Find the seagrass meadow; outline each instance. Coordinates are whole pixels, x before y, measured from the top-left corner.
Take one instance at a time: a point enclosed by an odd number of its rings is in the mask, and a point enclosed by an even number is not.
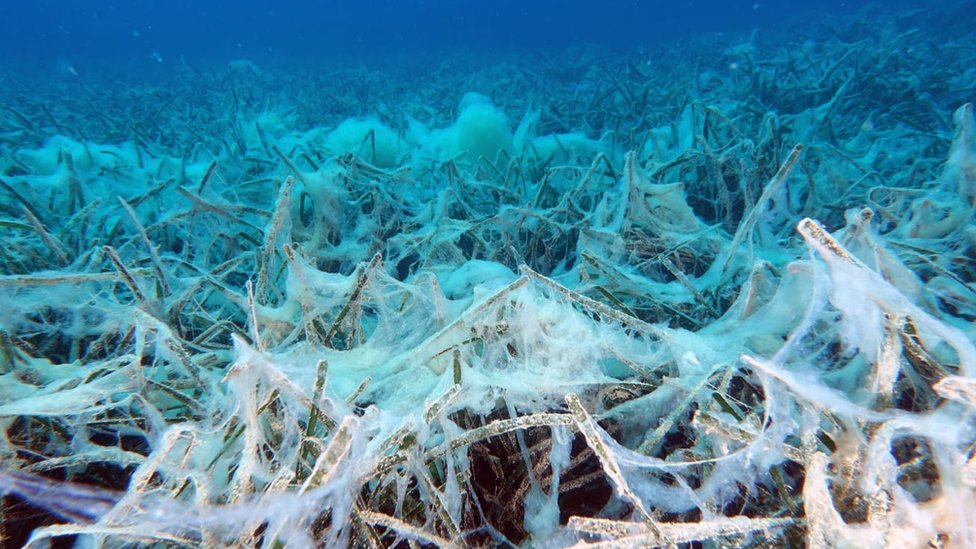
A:
[[[971,1],[908,12],[869,6],[855,15],[807,21],[753,34],[699,34],[629,52],[581,46],[554,53],[433,56],[394,63],[283,67],[244,58],[206,68],[174,60],[166,77],[131,79],[120,68],[36,78],[0,71],[0,536],[9,547],[578,547],[976,547],[976,117],[976,36]]]

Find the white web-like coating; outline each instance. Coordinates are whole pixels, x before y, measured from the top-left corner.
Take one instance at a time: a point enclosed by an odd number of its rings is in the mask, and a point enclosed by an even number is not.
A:
[[[207,142],[180,162],[134,141],[114,148],[63,135],[3,156],[4,227],[12,230],[0,280],[0,493],[25,499],[58,521],[32,530],[30,546],[73,534],[83,547],[162,546],[250,547],[421,546],[648,547],[699,541],[706,546],[976,546],[976,327],[973,252],[976,248],[976,125],[971,104],[958,109],[941,158],[915,168],[934,176],[928,184],[878,179],[911,159],[907,130],[876,139],[837,115],[860,72],[832,84],[833,92],[795,115],[762,114],[722,100],[688,102],[668,124],[647,129],[637,142],[560,127],[552,110],[526,105],[523,123],[510,127],[511,108],[476,93],[465,96],[454,117],[393,121],[371,115],[294,133],[295,119],[270,111],[235,113],[225,142]],[[226,76],[268,86],[269,75],[238,63]],[[619,101],[631,109],[641,98],[620,83]],[[702,74],[701,94],[723,76]]]

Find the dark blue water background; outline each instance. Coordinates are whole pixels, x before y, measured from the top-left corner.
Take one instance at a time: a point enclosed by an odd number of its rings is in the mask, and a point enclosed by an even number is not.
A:
[[[783,0],[692,0],[678,1],[644,0],[500,0],[486,1],[436,0],[283,0],[277,2],[184,0],[36,0],[32,2],[0,0],[0,67],[65,71],[116,66],[132,71],[158,71],[181,60],[204,67],[244,57],[260,63],[295,64],[372,61],[412,55],[437,55],[447,52],[561,51],[574,45],[593,44],[626,50],[676,39],[694,32],[744,33],[753,28],[770,29],[789,18],[847,14],[865,5],[865,0],[821,0],[815,3]]]

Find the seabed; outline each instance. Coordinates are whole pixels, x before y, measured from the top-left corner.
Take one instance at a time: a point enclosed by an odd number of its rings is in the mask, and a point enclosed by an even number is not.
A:
[[[890,15],[877,6],[856,16],[751,37],[705,35],[628,54],[580,47],[560,55],[415,61],[418,65],[275,70],[245,59],[205,71],[183,62],[165,82],[139,82],[108,71],[38,81],[0,74],[0,419],[0,535],[12,545],[98,547],[976,547],[976,118],[976,33],[947,10]]]

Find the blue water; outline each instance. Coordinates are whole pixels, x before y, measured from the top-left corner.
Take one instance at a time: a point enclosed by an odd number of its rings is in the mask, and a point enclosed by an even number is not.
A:
[[[240,57],[284,63],[334,61],[378,61],[391,55],[436,54],[458,49],[497,51],[549,51],[583,43],[629,50],[699,32],[743,32],[754,28],[774,30],[784,20],[800,17],[850,14],[868,3],[864,0],[824,0],[816,3],[784,0],[688,0],[683,2],[636,0],[572,1],[550,0],[505,0],[470,2],[458,0],[284,0],[277,2],[158,1],[152,0],[71,2],[60,0],[39,0],[35,2],[3,2],[0,6],[0,56],[4,64],[42,69],[68,64],[77,67],[123,64],[131,68],[153,70],[152,64],[170,64],[179,59],[196,64],[217,64]]]

